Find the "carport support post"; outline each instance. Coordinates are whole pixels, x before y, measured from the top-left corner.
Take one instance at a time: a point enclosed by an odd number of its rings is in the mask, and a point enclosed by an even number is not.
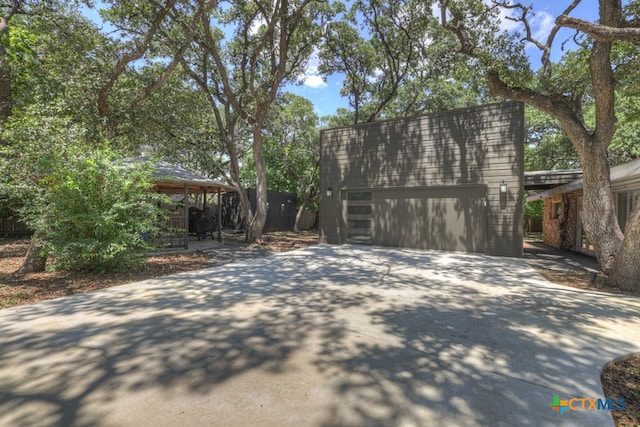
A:
[[[185,183],[184,188],[184,213],[185,219],[184,223],[185,223],[184,237],[185,243],[184,245],[185,249],[189,249],[189,199],[188,184]]]
[[[218,186],[217,192],[218,200],[218,213],[217,217],[218,221],[218,241],[222,243],[221,232],[222,221],[221,217],[222,213],[221,200],[221,190]]]

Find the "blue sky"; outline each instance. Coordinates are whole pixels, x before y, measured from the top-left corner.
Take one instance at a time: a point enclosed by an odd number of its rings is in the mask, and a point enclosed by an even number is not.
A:
[[[317,113],[320,117],[334,114],[337,108],[348,107],[348,100],[340,96],[340,91],[344,78],[340,75],[332,75],[324,78],[318,74],[318,58],[312,58],[304,75],[300,76],[301,85],[289,85],[285,90],[307,98],[314,104]],[[533,4],[534,15],[530,22],[535,37],[544,42],[553,26],[556,17],[561,14],[572,0],[561,0],[549,1],[535,0],[526,3]],[[597,19],[598,6],[596,0],[584,0],[570,15],[592,21]],[[557,60],[563,53],[560,48],[560,44],[565,40],[571,38],[575,32],[563,29],[557,34],[552,55],[552,60]],[[532,45],[528,45],[527,51],[535,68],[539,66],[540,51]],[[503,18],[502,23],[503,29],[511,31],[521,30],[523,27]],[[100,18],[96,11],[85,8],[85,15],[96,22],[101,22]],[[101,1],[96,1],[96,8],[101,7]],[[107,26],[102,30],[108,30]]]
[[[333,75],[328,77],[325,82],[317,72],[317,59],[313,59],[306,74],[302,79],[303,83],[301,86],[289,86],[287,90],[311,100],[320,116],[331,115],[340,107],[348,108],[348,100],[340,96],[340,91],[342,84],[342,75]],[[555,22],[556,17],[560,15],[572,1],[568,0],[543,1],[537,0],[525,4],[533,4],[534,18],[530,21],[534,36],[544,43]],[[598,11],[597,3],[593,0],[585,0],[572,12],[571,16],[593,21],[597,19]],[[563,41],[572,37],[575,32],[563,28],[556,36],[551,60],[558,60],[563,53],[559,46]],[[535,69],[540,65],[540,51],[531,44],[527,43],[527,52]],[[507,19],[502,19],[503,29],[511,31],[522,30],[524,27]]]

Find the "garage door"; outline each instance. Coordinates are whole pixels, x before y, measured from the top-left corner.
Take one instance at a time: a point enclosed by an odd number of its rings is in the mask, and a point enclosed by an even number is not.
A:
[[[352,243],[366,243],[383,246],[387,246],[454,251],[477,252],[484,253],[486,249],[486,233],[487,225],[484,203],[487,188],[483,185],[467,186],[431,187],[415,189],[373,189],[365,191],[351,191],[346,194],[348,241]]]

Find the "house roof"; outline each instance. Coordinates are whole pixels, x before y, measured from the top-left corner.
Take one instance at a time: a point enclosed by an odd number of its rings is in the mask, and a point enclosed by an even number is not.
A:
[[[568,170],[556,170],[540,171],[524,172],[524,186],[525,190],[544,190],[571,182],[582,177],[582,169],[572,169]]]
[[[153,161],[146,157],[137,157],[132,159],[128,159],[123,162],[126,166],[138,162],[149,162],[152,169],[152,177],[155,183],[154,188],[155,191],[165,193],[184,193],[186,185],[190,192],[228,192],[237,191],[234,187],[219,182],[203,176],[177,165],[162,161]]]
[[[640,181],[640,158],[611,167],[610,172],[610,177],[612,185],[617,191],[631,188],[638,188],[638,181]],[[530,202],[551,197],[557,195],[583,189],[583,179],[579,178],[563,185],[551,188],[545,191],[528,196],[525,201]]]

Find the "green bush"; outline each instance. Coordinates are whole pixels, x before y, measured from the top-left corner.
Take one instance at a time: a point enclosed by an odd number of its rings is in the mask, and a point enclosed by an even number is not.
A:
[[[524,202],[524,208],[525,216],[532,217],[543,217],[543,201],[541,198],[540,200],[536,200],[532,202]]]
[[[21,114],[13,114],[0,136],[8,143],[0,144],[0,202],[5,203],[33,230],[45,249],[38,254],[50,258],[50,267],[57,270],[90,270],[95,271],[126,270],[140,265],[145,251],[152,249],[149,243],[157,233],[164,219],[164,211],[158,208],[163,197],[150,192],[152,185],[150,168],[142,164],[125,166],[117,162],[124,156],[109,149],[113,144],[90,132],[85,125],[64,114],[58,103],[44,106],[39,104]]]
[[[45,242],[44,253],[52,259],[52,268],[56,270],[123,271],[140,265],[145,251],[151,249],[149,240],[157,234],[165,212],[158,207],[158,196],[150,193],[152,183],[149,170],[143,165],[124,166],[113,161],[111,153],[99,151],[68,158],[64,163],[54,164],[50,173],[42,178],[43,196],[39,206],[29,206],[25,208],[32,227],[39,232]]]

